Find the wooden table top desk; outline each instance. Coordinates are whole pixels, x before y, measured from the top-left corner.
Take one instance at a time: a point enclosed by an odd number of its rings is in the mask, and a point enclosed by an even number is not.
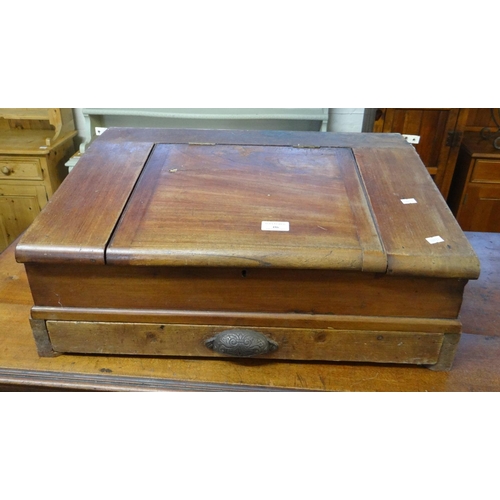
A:
[[[138,358],[74,355],[66,355],[53,358],[40,358],[37,353],[28,320],[32,300],[23,265],[15,262],[13,244],[0,255],[0,390],[111,390],[115,391],[174,390],[234,391],[251,390],[374,391],[500,391],[500,233],[466,233],[481,261],[481,278],[467,284],[461,314],[463,333],[451,372],[437,372],[422,367],[311,362],[283,362],[246,359],[237,361],[164,358]]]

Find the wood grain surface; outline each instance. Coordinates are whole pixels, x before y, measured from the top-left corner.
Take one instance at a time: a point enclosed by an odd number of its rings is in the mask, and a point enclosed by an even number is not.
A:
[[[343,363],[266,361],[249,359],[232,362],[217,359],[135,358],[102,356],[66,355],[55,358],[40,358],[37,354],[28,318],[33,304],[23,266],[15,262],[13,245],[0,256],[0,380],[4,389],[28,390],[34,388],[42,389],[139,391],[150,390],[228,391],[233,390],[392,391],[499,391],[500,387],[499,285],[496,271],[500,255],[500,234],[468,233],[468,237],[479,256],[484,272],[478,281],[470,281],[465,290],[461,319],[466,333],[461,338],[452,370],[448,372],[434,372],[421,367]]]
[[[414,149],[397,134],[333,134],[256,131],[137,129],[111,129],[96,139],[41,215],[25,234],[15,254],[20,262],[49,262],[151,264],[248,266],[353,269],[411,275],[427,275],[456,278],[476,278],[479,271],[477,259]],[[259,225],[264,220],[292,221],[290,232],[261,232]],[[418,203],[407,205],[401,203],[401,198],[416,198]],[[429,244],[427,237],[438,237],[444,240],[437,244]],[[130,202],[113,237],[112,234],[130,197]],[[155,151],[143,173],[144,165],[155,143]],[[352,147],[359,171],[351,156]]]
[[[170,145],[160,144],[155,147],[117,227],[106,253],[107,264],[134,265],[259,266],[266,267],[348,269],[385,272],[387,266],[385,255],[360,184],[355,163],[349,148],[320,148],[316,149],[260,146],[194,145]],[[261,221],[280,221],[288,224],[287,231],[265,231],[261,229]]]
[[[110,262],[138,263],[169,262],[203,265],[210,263],[225,264],[271,265],[381,270],[384,266],[377,230],[390,254],[389,273],[424,274],[431,259],[434,275],[465,278],[478,277],[477,263],[458,227],[414,150],[397,134],[315,134],[290,132],[110,129],[96,140],[41,215],[26,233],[17,250],[17,259],[22,262],[48,262],[105,263],[105,249],[154,144],[181,144],[157,146],[146,175],[142,176],[108,251]],[[291,234],[259,231],[261,220],[284,220],[293,219]],[[353,178],[356,167],[342,147],[353,148],[362,179]],[[444,244],[430,245],[424,238],[436,236],[444,238]],[[417,206],[400,204],[403,197],[419,198]],[[278,156],[263,145],[282,146]],[[367,206],[360,183],[364,185],[372,207]],[[303,146],[329,146],[325,150],[309,150]],[[378,227],[376,232],[369,210],[374,211]],[[193,240],[206,247],[197,252],[193,246]],[[301,181],[311,192],[299,189]],[[217,146],[192,146],[201,142]],[[175,245],[168,254],[165,245]],[[214,173],[214,164],[223,172]],[[201,173],[204,183],[197,182]],[[345,201],[352,196],[352,205]],[[302,250],[307,245],[307,256]]]
[[[398,332],[320,329],[280,328],[258,327],[253,330],[258,332],[278,345],[277,350],[258,357],[267,360],[305,360],[356,361],[385,363],[390,362],[417,364],[435,364],[438,360],[444,335],[440,333]],[[235,326],[203,325],[188,325],[140,323],[63,321],[47,321],[47,329],[55,352],[70,353],[86,353],[163,356],[226,357],[206,347],[205,342],[212,337]]]
[[[120,128],[108,128],[104,134],[96,138],[93,143],[99,140],[103,140],[115,142],[148,142],[168,144],[205,144],[291,146],[305,147],[310,146],[372,148],[411,148],[412,146],[402,139],[401,135],[388,133],[378,134],[343,133],[329,133],[286,131],[258,130],[236,130],[202,129]]]
[[[431,180],[415,150],[384,149],[378,150],[353,150],[358,164],[388,258],[388,274],[420,275],[476,279],[480,271],[479,261],[435,184]],[[430,243],[427,238],[439,237],[440,242]],[[401,200],[413,199],[417,203],[405,204]]]
[[[122,309],[113,319],[128,336],[114,335],[107,353],[147,355],[154,354],[199,355],[194,347],[159,349],[168,340],[133,351],[136,339],[125,321],[129,310],[158,311],[189,311],[196,319],[200,313],[235,312],[234,326],[241,321],[240,312],[266,319],[270,313],[289,314],[291,326],[280,333],[283,345],[294,345],[293,350],[284,348],[268,357],[306,359],[394,361],[435,364],[438,356],[435,345],[451,346],[447,362],[441,351],[438,366],[450,365],[455,343],[441,332],[404,331],[405,341],[380,344],[358,358],[348,350],[355,347],[350,325],[332,335],[327,322],[315,326],[328,341],[320,349],[308,340],[309,328],[302,332],[293,324],[294,314],[343,316],[358,315],[357,325],[373,317],[407,317],[409,325],[421,318],[457,320],[466,279],[478,277],[478,260],[414,149],[402,139],[362,134],[344,148],[345,137],[331,134],[326,142],[321,134],[265,133],[258,131],[245,137],[244,144],[232,143],[245,136],[217,130],[218,142],[192,142],[201,132],[190,130],[161,132],[165,142],[158,142],[159,131],[123,129],[114,134],[104,134],[92,145],[55,199],[28,230],[17,247],[17,260],[24,262],[36,307],[34,328],[41,340],[38,353],[45,354],[49,337],[58,340],[54,352],[80,352],[83,344],[89,344],[85,352],[100,353],[98,338],[104,336],[102,327],[66,322],[67,336],[55,322],[45,335],[35,322],[43,319],[43,308],[62,308],[71,322],[69,308]],[[190,323],[182,324],[170,336],[173,342],[185,336]],[[428,344],[429,352],[416,352],[410,348],[410,339]],[[336,339],[343,335],[348,344],[343,355]],[[379,147],[377,141],[399,143],[393,148]],[[194,322],[193,331],[216,324],[210,320],[204,326]],[[361,346],[371,344],[359,328]],[[292,146],[267,144],[273,141],[287,140]],[[271,225],[283,230],[264,231],[266,222]],[[277,327],[263,322],[257,325],[264,329]],[[379,330],[364,332],[378,338]],[[77,338],[83,330],[88,339]],[[416,203],[401,203],[408,197]]]
[[[152,144],[127,143],[122,141],[118,143],[97,142],[91,146],[54,195],[40,215],[23,236],[16,249],[16,258],[22,262],[45,262],[49,261],[100,264],[105,264],[105,247],[134,185],[151,150]]]
[[[403,148],[408,146],[399,135],[383,134],[377,138],[367,134],[324,134],[301,132],[200,130],[182,129],[131,129],[112,128],[96,138],[46,208],[43,213],[25,234],[16,252],[17,259],[21,262],[66,262],[103,264],[105,259],[105,248],[135,184],[155,143],[176,144],[204,143],[291,146],[299,147],[317,145],[336,147],[349,147],[356,143],[359,148],[376,146],[380,148],[392,147]]]
[[[26,265],[35,304],[39,307],[80,308],[116,308],[125,312],[129,309],[190,311],[194,314],[201,312],[241,312],[381,316],[456,319],[460,308],[465,280],[456,279],[392,276],[375,273],[323,270],[302,270],[251,268],[216,268],[136,266],[48,265],[30,263]]]

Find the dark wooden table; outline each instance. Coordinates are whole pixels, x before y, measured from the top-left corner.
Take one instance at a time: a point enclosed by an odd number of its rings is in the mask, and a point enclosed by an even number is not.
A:
[[[500,391],[500,233],[466,233],[480,259],[482,271],[480,279],[467,284],[461,315],[464,331],[451,372],[435,372],[422,367],[408,366],[327,363],[319,362],[271,362],[254,359],[231,361],[213,359],[139,358],[73,355],[45,358],[38,357],[28,320],[32,299],[23,266],[15,262],[13,244],[0,255],[0,390],[80,390],[149,391],[154,390],[222,391],[265,390],[363,391]]]

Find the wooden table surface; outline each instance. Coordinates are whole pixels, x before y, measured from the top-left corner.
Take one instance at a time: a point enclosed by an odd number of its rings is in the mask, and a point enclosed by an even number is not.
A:
[[[466,233],[481,260],[481,275],[478,281],[470,281],[466,288],[461,314],[464,331],[451,372],[436,372],[423,367],[313,362],[271,362],[254,359],[231,361],[213,359],[137,358],[77,355],[66,355],[53,358],[38,358],[28,319],[32,301],[23,265],[15,262],[13,244],[0,255],[0,390],[92,390],[137,391],[155,390],[222,391],[262,390],[361,391],[500,391],[500,233]]]

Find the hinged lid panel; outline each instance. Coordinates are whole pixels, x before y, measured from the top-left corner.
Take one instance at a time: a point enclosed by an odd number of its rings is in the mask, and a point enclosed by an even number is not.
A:
[[[104,265],[106,246],[134,186],[153,147],[151,143],[143,142],[109,141],[95,141],[79,161],[78,166],[68,176],[37,218],[24,234],[16,248],[16,259],[21,262],[93,264]]]
[[[224,266],[272,266],[276,267],[349,269],[385,272],[387,263],[360,181],[357,167],[350,148],[325,148],[311,149],[269,146],[164,144],[157,144],[140,177],[114,233],[106,252],[106,264]]]
[[[479,275],[479,261],[413,147],[397,134],[338,134],[303,132],[143,129],[109,129],[96,139],[17,245],[16,257],[19,262],[113,265],[271,266],[275,267],[360,270],[405,275],[472,279]]]

